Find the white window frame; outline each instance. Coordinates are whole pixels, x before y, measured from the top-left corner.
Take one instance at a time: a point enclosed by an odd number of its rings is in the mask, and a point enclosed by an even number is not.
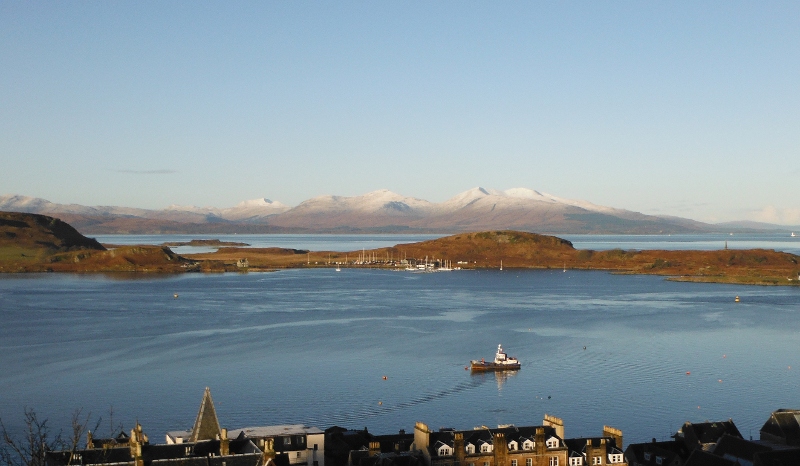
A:
[[[530,451],[534,449],[535,447],[535,442],[532,441],[528,439],[524,442],[523,443],[523,450],[528,451]]]

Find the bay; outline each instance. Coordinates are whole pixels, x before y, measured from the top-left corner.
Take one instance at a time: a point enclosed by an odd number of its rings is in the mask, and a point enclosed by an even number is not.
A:
[[[334,270],[287,270],[271,273],[120,277],[43,274],[0,278],[0,417],[9,429],[20,428],[23,407],[32,407],[56,426],[67,426],[71,411],[80,408],[106,418],[112,405],[115,419],[129,429],[138,420],[153,441],[162,441],[167,430],[191,428],[205,386],[210,386],[223,427],[299,423],[326,427],[337,425],[385,433],[412,429],[415,421],[458,428],[509,423],[520,425],[540,424],[544,412],[564,418],[568,437],[599,435],[604,424],[623,429],[626,443],[668,438],[684,422],[733,418],[743,435],[755,435],[774,408],[795,408],[800,390],[800,316],[800,292],[797,288],[678,283],[651,276],[620,276],[603,272],[546,270],[466,271],[422,274],[349,268]],[[519,373],[471,375],[464,367],[470,359],[492,356],[498,343],[523,363]]]

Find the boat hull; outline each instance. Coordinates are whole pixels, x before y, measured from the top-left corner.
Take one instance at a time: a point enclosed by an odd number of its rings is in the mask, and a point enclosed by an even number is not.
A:
[[[471,361],[470,367],[472,371],[477,372],[502,371],[514,371],[520,369],[520,363],[508,364],[501,364],[490,362],[475,361]]]

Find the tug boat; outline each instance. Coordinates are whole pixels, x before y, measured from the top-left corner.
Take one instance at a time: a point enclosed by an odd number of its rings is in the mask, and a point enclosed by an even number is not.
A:
[[[519,370],[521,366],[519,361],[516,358],[508,356],[503,350],[501,345],[498,345],[497,352],[495,356],[494,362],[487,362],[483,359],[479,360],[471,360],[471,371],[496,371]]]

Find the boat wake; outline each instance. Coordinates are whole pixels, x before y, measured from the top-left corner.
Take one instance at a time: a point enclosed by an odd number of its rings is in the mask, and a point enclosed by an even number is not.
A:
[[[462,393],[476,388],[487,382],[490,378],[478,377],[471,377],[470,380],[459,383],[452,387],[424,394],[409,400],[393,404],[377,401],[375,405],[365,406],[355,410],[344,413],[333,414],[326,417],[322,424],[329,424],[346,426],[359,424],[364,420],[391,413],[393,413],[407,409],[426,403]]]

